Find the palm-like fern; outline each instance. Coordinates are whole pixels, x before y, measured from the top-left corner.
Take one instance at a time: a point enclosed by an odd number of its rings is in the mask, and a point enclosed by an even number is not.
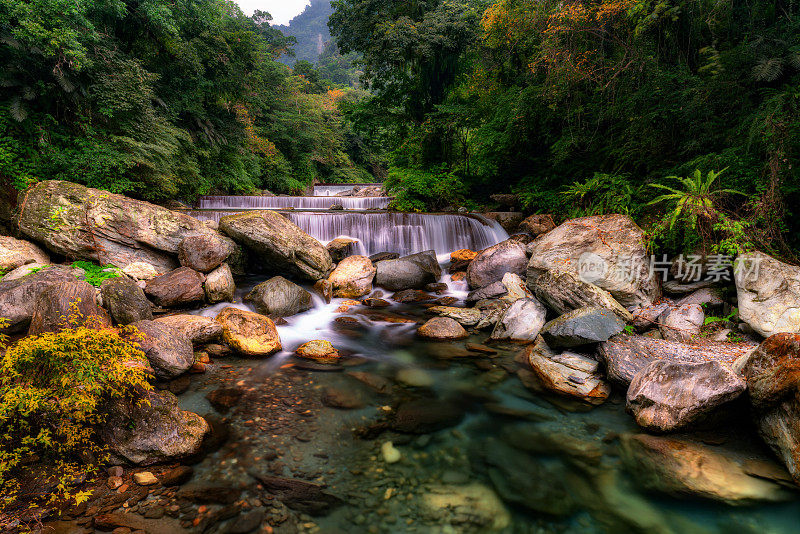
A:
[[[715,189],[714,185],[717,179],[726,169],[717,172],[710,171],[704,176],[698,168],[691,177],[671,176],[667,179],[679,181],[683,189],[675,188],[661,184],[650,184],[651,187],[667,191],[667,193],[659,196],[647,204],[652,205],[667,202],[674,202],[675,206],[670,215],[670,228],[671,230],[679,219],[686,218],[692,229],[696,228],[698,219],[713,220],[716,213],[714,202],[714,197],[721,194],[745,194],[739,191],[731,189]]]

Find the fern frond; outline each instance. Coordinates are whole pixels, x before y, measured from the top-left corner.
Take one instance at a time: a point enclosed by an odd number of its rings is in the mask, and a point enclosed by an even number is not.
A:
[[[753,79],[759,82],[773,82],[779,78],[783,73],[784,64],[782,58],[761,58],[753,68],[752,71],[752,75]]]
[[[16,96],[12,98],[10,105],[10,114],[12,118],[18,122],[22,122],[28,117],[28,113],[24,106],[20,97]]]

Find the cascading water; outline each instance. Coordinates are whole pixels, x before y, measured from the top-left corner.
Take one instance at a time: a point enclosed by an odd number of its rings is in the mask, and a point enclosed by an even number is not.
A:
[[[370,183],[366,184],[319,184],[314,186],[313,191],[313,196],[335,196],[339,194],[351,191],[357,187],[380,187],[383,185],[379,183]]]
[[[386,209],[393,197],[346,197],[324,196],[305,197],[265,196],[206,196],[199,199],[197,208],[204,209],[288,209],[286,208],[327,210],[336,205],[341,205],[344,209],[353,210],[373,210]]]

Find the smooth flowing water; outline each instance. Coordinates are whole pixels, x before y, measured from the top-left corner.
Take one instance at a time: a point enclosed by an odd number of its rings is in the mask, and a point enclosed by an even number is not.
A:
[[[313,187],[313,196],[334,196],[351,191],[356,187],[380,187],[383,185],[379,183],[367,183],[363,184],[318,184]]]
[[[198,209],[209,210],[240,209],[244,210],[257,209],[285,209],[290,208],[304,210],[312,209],[319,210],[327,210],[335,205],[339,205],[348,210],[373,210],[386,209],[393,197],[347,197],[325,196],[301,197],[271,196],[205,196],[198,200]]]

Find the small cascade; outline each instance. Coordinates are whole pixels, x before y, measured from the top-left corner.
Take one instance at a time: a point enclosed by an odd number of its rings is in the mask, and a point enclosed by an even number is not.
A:
[[[382,187],[383,184],[377,183],[364,183],[360,184],[316,184],[313,188],[313,196],[335,196],[345,192],[349,192],[356,188],[373,187]]]
[[[334,205],[340,205],[347,210],[373,210],[386,209],[393,197],[347,197],[325,196],[302,197],[280,196],[207,196],[199,198],[198,209],[239,209],[243,210],[258,209],[287,209],[291,208],[305,210],[328,210]]]
[[[448,214],[425,214],[386,212],[382,213],[334,212],[314,212],[288,211],[282,213],[307,233],[325,244],[338,237],[348,237],[359,240],[360,244],[357,249],[360,254],[370,255],[382,252],[396,252],[403,255],[428,250],[435,250],[438,255],[444,255],[459,249],[481,250],[507,239],[508,235],[498,223],[476,216]],[[222,216],[231,214],[237,211],[194,210],[188,213],[201,220],[219,221]]]

